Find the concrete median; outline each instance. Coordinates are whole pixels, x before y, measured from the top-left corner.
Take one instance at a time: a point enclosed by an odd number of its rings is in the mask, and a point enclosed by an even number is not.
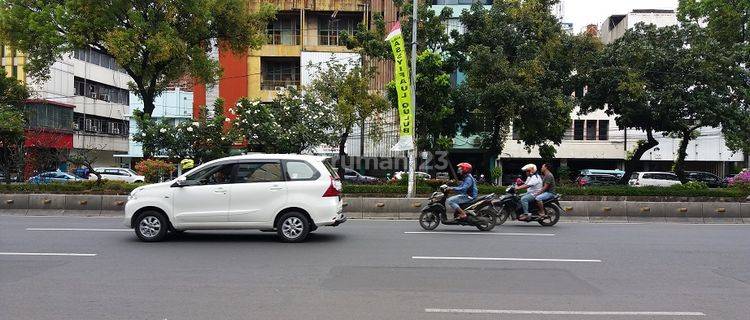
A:
[[[730,202],[700,202],[694,201],[676,202],[620,201],[560,201],[563,210],[562,221],[579,222],[648,222],[699,223],[750,223],[750,203]],[[0,214],[50,216],[62,215],[81,216],[122,216],[127,197],[122,195],[71,195],[49,194],[0,194]],[[343,197],[344,211],[350,219],[414,220],[418,218],[422,207],[427,204],[427,199]]]

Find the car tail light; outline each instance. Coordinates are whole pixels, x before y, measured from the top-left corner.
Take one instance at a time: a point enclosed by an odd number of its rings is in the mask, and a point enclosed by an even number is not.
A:
[[[340,181],[339,179],[335,179],[332,177],[330,177],[330,183],[328,187],[322,196],[323,197],[337,197],[341,195],[342,186]]]

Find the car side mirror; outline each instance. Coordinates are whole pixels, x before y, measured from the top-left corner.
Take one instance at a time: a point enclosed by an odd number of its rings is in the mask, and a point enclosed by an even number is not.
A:
[[[184,178],[179,178],[170,186],[173,187],[183,187],[187,186],[192,185],[191,181],[189,181]]]

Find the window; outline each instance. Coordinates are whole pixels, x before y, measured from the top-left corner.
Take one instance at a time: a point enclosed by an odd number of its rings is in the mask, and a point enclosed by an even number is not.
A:
[[[596,127],[597,129],[597,121],[595,120],[586,120],[586,140],[596,140],[597,134]]]
[[[352,35],[358,22],[358,20],[354,17],[338,16],[335,19],[331,20],[329,15],[321,16],[318,21],[319,45],[328,46],[340,46],[344,44],[341,41],[340,34],[346,32],[347,34]]]
[[[226,164],[222,165],[218,165],[203,169],[187,176],[186,179],[188,181],[194,181],[194,184],[201,185],[209,185],[226,184],[230,183],[233,165],[234,164]]]
[[[309,164],[305,162],[299,161],[287,161],[285,164],[286,172],[288,180],[294,181],[295,180],[313,180],[317,179],[321,174],[316,170]]]
[[[282,181],[281,166],[279,162],[251,162],[247,163],[240,163],[238,166],[237,175],[233,183],[273,182]]]
[[[270,23],[267,28],[268,39],[267,44],[276,45],[300,45],[300,27],[298,19],[293,16],[278,16],[276,20]]]
[[[583,140],[584,138],[584,125],[585,121],[583,120],[575,120],[574,123],[574,140]]]
[[[86,96],[90,98],[125,105],[129,105],[129,91],[127,90],[103,84],[86,79],[75,77],[74,80],[74,91],[76,96]]]
[[[657,174],[644,174],[643,177],[643,179],[660,179],[660,176]]]
[[[262,69],[261,71],[262,75],[261,90],[276,90],[280,88],[285,88],[289,86],[293,86],[298,87],[300,84],[300,64],[299,59],[287,59],[261,58]]]
[[[599,120],[598,123],[598,140],[608,140],[609,122],[609,120]]]
[[[73,55],[74,58],[83,61],[94,64],[113,70],[124,73],[124,70],[118,66],[115,60],[112,56],[102,53],[92,48],[88,48],[86,49],[80,49],[75,51]]]

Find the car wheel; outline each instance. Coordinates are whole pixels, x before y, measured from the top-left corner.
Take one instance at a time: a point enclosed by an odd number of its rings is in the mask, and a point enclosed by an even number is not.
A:
[[[306,240],[311,230],[310,226],[310,222],[304,214],[297,212],[288,212],[279,219],[276,227],[279,238],[284,242],[301,242]]]
[[[162,241],[167,234],[169,227],[166,217],[162,213],[155,211],[146,211],[141,213],[136,220],[135,227],[135,232],[139,239],[146,242],[153,242]]]

